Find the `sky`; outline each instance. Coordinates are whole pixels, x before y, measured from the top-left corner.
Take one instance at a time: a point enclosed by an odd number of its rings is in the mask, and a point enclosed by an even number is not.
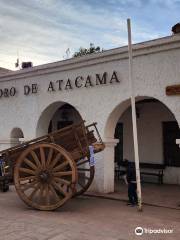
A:
[[[20,62],[25,61],[32,61],[34,66],[57,61],[69,58],[81,47],[87,48],[92,43],[106,50],[127,45],[127,18],[131,18],[132,34],[133,43],[136,43],[171,35],[171,27],[180,21],[180,0],[27,0],[0,0],[0,67],[9,68],[15,71],[15,63],[18,57]],[[67,49],[71,50],[67,55]]]

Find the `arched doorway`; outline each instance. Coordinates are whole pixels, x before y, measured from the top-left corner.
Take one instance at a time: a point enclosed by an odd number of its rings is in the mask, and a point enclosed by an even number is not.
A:
[[[162,192],[165,188],[166,184],[180,184],[180,150],[175,140],[180,137],[180,131],[175,116],[165,104],[154,98],[146,97],[141,97],[136,100],[136,107],[139,149],[140,166],[142,185],[145,187],[144,194],[146,189],[158,191],[160,186]],[[107,127],[108,125],[110,127],[105,132],[107,136],[111,137],[113,131],[114,138],[120,140],[114,150],[114,165],[115,173],[114,180],[115,192],[122,193],[127,198],[126,188],[123,180],[123,176],[125,169],[122,163],[124,158],[134,163],[133,131],[132,130],[132,118],[131,113],[130,100],[127,100],[119,105],[110,116],[112,120],[108,119]],[[152,194],[149,199],[151,203]],[[164,193],[159,193],[162,197]],[[175,189],[175,187],[171,187],[171,189]],[[160,174],[161,170],[163,174]],[[161,180],[163,180],[163,185],[161,181]]]
[[[42,113],[40,117],[38,122],[36,131],[38,137],[41,136],[54,132],[68,126],[68,125],[77,124],[81,122],[83,120],[79,112],[75,107],[68,103],[64,102],[55,102],[47,107]],[[75,162],[72,160],[74,160],[73,156],[73,152],[70,152],[66,149],[69,149],[66,144],[69,140],[68,135],[66,139],[66,136],[64,139],[66,140],[65,147],[63,144],[63,148],[60,143],[54,142],[54,146],[58,147],[59,144],[62,149],[62,150],[72,157],[71,161],[72,161],[73,165],[75,165],[74,168],[77,172],[78,177],[77,178],[76,187],[75,185],[76,191],[76,195],[78,195],[82,193],[88,189],[93,180],[94,176],[94,166],[91,166],[89,162],[89,158],[88,157],[82,158],[81,159],[75,158]],[[78,141],[74,134],[72,134],[73,141],[76,141],[78,146]],[[70,143],[69,141],[68,144],[72,144],[72,139],[70,139]],[[54,168],[58,167],[58,163],[54,163],[56,164]],[[46,160],[48,157],[48,155],[46,151]],[[79,137],[83,135],[80,132]]]
[[[12,147],[19,144],[23,141],[24,135],[21,129],[16,127],[14,128],[13,128],[10,134],[11,143],[11,147]]]
[[[58,108],[52,117],[50,121],[50,123],[48,129],[48,133],[58,130],[74,123],[78,123],[78,122],[82,121],[82,119],[78,111],[71,105],[67,103],[65,103],[60,107]]]
[[[40,117],[37,124],[36,133],[37,137],[44,135],[50,132],[55,131],[68,125],[75,123],[77,123],[82,120],[82,118],[79,112],[75,107],[68,103],[64,102],[55,102],[51,104],[46,108],[45,108]]]

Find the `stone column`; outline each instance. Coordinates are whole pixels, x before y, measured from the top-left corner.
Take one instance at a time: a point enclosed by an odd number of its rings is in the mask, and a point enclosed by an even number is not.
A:
[[[105,146],[105,147],[104,151],[99,153],[95,155],[96,162],[95,167],[95,177],[91,187],[90,186],[89,191],[95,192],[106,193],[114,192],[114,148],[118,142],[120,140],[112,138],[111,138],[107,138],[104,140]]]
[[[115,169],[114,162],[114,149],[117,144],[120,141],[117,139],[112,138],[108,138],[104,141],[106,148],[105,146],[104,155],[104,192],[107,193],[114,192],[114,167]]]

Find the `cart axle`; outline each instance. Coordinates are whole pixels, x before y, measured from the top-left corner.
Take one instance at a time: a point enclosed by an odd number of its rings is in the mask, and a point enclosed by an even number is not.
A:
[[[39,177],[42,182],[46,182],[47,183],[51,176],[49,172],[47,171],[42,171],[39,175]]]

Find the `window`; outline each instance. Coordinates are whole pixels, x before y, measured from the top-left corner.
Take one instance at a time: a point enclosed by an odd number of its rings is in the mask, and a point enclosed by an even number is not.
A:
[[[180,137],[180,131],[177,122],[173,121],[169,122],[163,122],[163,143],[164,159],[165,165],[169,166],[180,167],[180,149],[178,145],[176,143],[176,139],[179,139]]]

